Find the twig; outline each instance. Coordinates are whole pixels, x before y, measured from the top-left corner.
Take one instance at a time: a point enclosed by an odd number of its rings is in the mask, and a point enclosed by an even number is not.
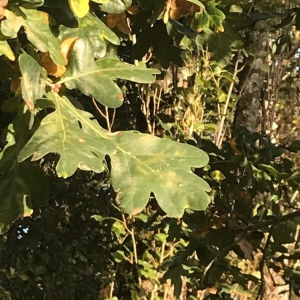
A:
[[[274,226],[282,222],[283,222],[294,219],[295,218],[300,217],[300,210],[298,210],[296,211],[279,217],[275,217],[269,220],[262,222],[254,224],[252,224],[244,228],[237,230],[236,229],[236,233],[245,233],[247,232],[251,234],[252,233],[257,230],[262,229],[271,225],[275,225]]]
[[[100,114],[105,120],[106,118],[106,116],[101,110],[98,106],[94,98],[92,98],[93,103],[95,107]]]
[[[218,253],[211,261],[205,269],[203,275],[202,273],[201,282],[203,282],[204,281],[206,274],[214,262],[216,262],[219,257],[223,254],[227,252],[234,246],[257,230],[262,229],[271,225],[273,229],[276,225],[285,221],[291,220],[295,218],[300,217],[300,210],[299,210],[297,211],[296,211],[280,217],[275,217],[271,219],[264,222],[262,222],[250,225],[244,228],[237,230],[234,231],[235,234],[240,235],[240,238],[237,239]],[[270,233],[270,237],[271,239],[271,235]]]
[[[113,127],[115,121],[116,111],[116,107],[115,109],[114,107],[113,112],[111,123],[111,127]]]
[[[215,139],[215,144],[218,146],[216,147],[220,147],[222,143],[222,135],[224,124],[225,121],[228,108],[231,97],[235,83],[235,81],[232,81],[229,87],[227,96],[223,111],[219,126],[218,127],[218,131],[217,135]],[[233,77],[234,78],[236,77],[238,73],[238,69],[240,52],[239,50],[237,57],[234,70]]]
[[[257,300],[263,299],[263,296],[265,292],[266,286],[264,271],[265,262],[266,260],[267,252],[270,242],[274,226],[272,226],[272,227],[267,238],[266,244],[265,244],[262,257],[259,266],[260,267],[261,279],[260,284],[258,292],[256,299]]]
[[[130,230],[127,225],[127,222],[125,218],[124,214],[122,214],[123,222],[124,226],[127,231],[131,236],[132,244],[133,248],[134,262],[136,265],[137,268],[138,262],[137,248],[136,245],[135,234],[134,229],[132,229]],[[140,277],[141,276],[138,276],[139,286],[143,285],[142,284],[142,281]],[[132,216],[129,217],[132,218]]]
[[[110,133],[111,131],[111,125],[109,117],[109,113],[108,108],[109,107],[105,106],[106,115],[106,119],[107,127],[109,128],[107,128]]]

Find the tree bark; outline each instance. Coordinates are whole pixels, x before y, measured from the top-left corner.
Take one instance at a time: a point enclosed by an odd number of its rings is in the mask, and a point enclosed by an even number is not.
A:
[[[262,69],[264,62],[261,57],[254,57],[252,58],[247,58],[244,69],[240,74],[239,79],[239,90],[240,98],[237,103],[233,125],[233,131],[237,130],[238,128],[242,126],[246,128],[251,132],[259,131],[259,126],[261,122],[262,97],[264,85],[265,73]],[[264,38],[251,33],[248,37],[248,42],[251,48],[254,48],[255,53],[261,53],[266,46],[266,42]]]

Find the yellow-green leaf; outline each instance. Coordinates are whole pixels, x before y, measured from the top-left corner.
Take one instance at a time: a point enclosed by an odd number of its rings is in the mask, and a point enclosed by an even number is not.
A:
[[[20,153],[19,162],[33,155],[32,160],[38,160],[50,152],[59,153],[60,158],[56,168],[58,176],[67,177],[73,175],[77,168],[99,172],[103,171],[103,162],[107,154],[111,158],[111,179],[113,188],[118,192],[118,201],[127,213],[134,214],[141,212],[147,204],[152,191],[161,207],[170,217],[180,217],[186,208],[197,210],[204,210],[211,201],[207,193],[210,189],[209,185],[201,178],[195,175],[190,168],[194,167],[198,168],[205,166],[208,162],[208,157],[206,153],[196,147],[160,138],[154,136],[131,131],[120,132],[112,134],[100,127],[96,120],[87,112],[75,108],[66,97],[61,97],[52,91],[46,96],[55,103],[56,111],[48,115],[42,120],[41,125]]]
[[[8,41],[0,41],[0,56],[2,55],[6,55],[9,59],[13,61],[15,60],[15,56],[8,43],[6,42]]]
[[[77,17],[80,18],[84,17],[89,11],[89,0],[69,0],[69,3],[72,10]]]

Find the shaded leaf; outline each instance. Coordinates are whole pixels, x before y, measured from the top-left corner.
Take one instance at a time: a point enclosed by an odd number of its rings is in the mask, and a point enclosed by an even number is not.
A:
[[[190,167],[202,167],[208,163],[208,156],[201,150],[191,146],[136,132],[124,132],[112,134],[101,128],[95,120],[89,120],[92,116],[88,113],[77,109],[70,103],[66,97],[60,97],[52,92],[47,95],[55,104],[57,110],[42,119],[41,125],[19,155],[20,162],[33,155],[32,160],[38,160],[50,152],[59,153],[60,157],[56,168],[58,176],[67,177],[73,175],[77,168],[102,172],[104,168],[102,162],[107,154],[111,159],[111,177],[113,188],[118,191],[118,200],[126,212],[133,214],[139,213],[147,204],[151,191],[155,194],[157,200],[162,209],[171,217],[179,217],[183,213],[185,208],[200,210],[206,208],[210,200],[207,193],[210,189],[207,183],[192,172]]]
[[[45,0],[9,0],[9,4],[16,3],[23,7],[28,8],[36,8],[43,5]]]
[[[6,139],[7,143],[3,150],[0,153],[0,234],[5,234],[17,219],[30,216],[33,212],[32,207],[32,203],[41,199],[45,200],[47,197],[47,182],[43,170],[31,162],[27,161],[23,162],[20,165],[17,161],[17,157],[20,151],[26,142],[31,133],[24,124],[28,123],[28,114],[24,115],[22,112],[9,126],[6,133]]]
[[[296,140],[292,142],[290,146],[286,147],[287,150],[291,152],[296,152],[300,151],[300,140]]]
[[[214,32],[210,33],[206,33],[203,35],[198,35],[196,39],[196,43],[200,45],[206,43],[208,44],[208,48],[211,53],[213,59],[217,61],[219,64],[226,65],[230,62],[231,57],[233,49],[240,49],[242,46],[242,36],[228,23],[224,23],[224,32],[220,32],[216,33]]]

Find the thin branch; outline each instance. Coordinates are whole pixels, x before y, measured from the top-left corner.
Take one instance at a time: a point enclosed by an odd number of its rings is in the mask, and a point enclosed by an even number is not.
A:
[[[235,83],[235,81],[232,81],[229,87],[228,93],[227,96],[222,115],[218,129],[217,135],[215,139],[215,144],[218,146],[216,147],[220,147],[222,143],[222,135],[227,112],[229,104],[233,90]],[[234,70],[233,77],[234,78],[236,77],[238,73],[238,69],[240,52],[239,50],[237,57]]]
[[[110,133],[111,131],[111,125],[109,117],[109,111],[107,106],[105,106],[106,115],[106,119],[107,125],[108,128],[107,128]]]
[[[267,252],[270,242],[274,226],[273,225],[268,235],[266,243],[263,250],[263,255],[260,262],[259,266],[261,277],[260,285],[256,299],[257,300],[263,299],[263,296],[265,292],[266,288],[265,274],[264,270],[265,262],[267,259]]]
[[[281,223],[295,218],[300,217],[300,210],[296,211],[280,217],[275,217],[269,220],[250,225],[244,228],[240,229],[234,231],[234,233],[240,236],[240,237],[236,239],[236,240],[226,247],[223,248],[211,261],[205,269],[203,275],[202,273],[201,282],[203,282],[204,281],[206,274],[214,262],[216,262],[219,257],[223,254],[228,252],[230,249],[236,245],[242,240],[246,238],[257,230],[265,228],[272,225],[272,228]]]
[[[105,120],[106,118],[106,116],[101,110],[98,106],[94,98],[92,98],[93,103],[95,107],[100,114]]]

